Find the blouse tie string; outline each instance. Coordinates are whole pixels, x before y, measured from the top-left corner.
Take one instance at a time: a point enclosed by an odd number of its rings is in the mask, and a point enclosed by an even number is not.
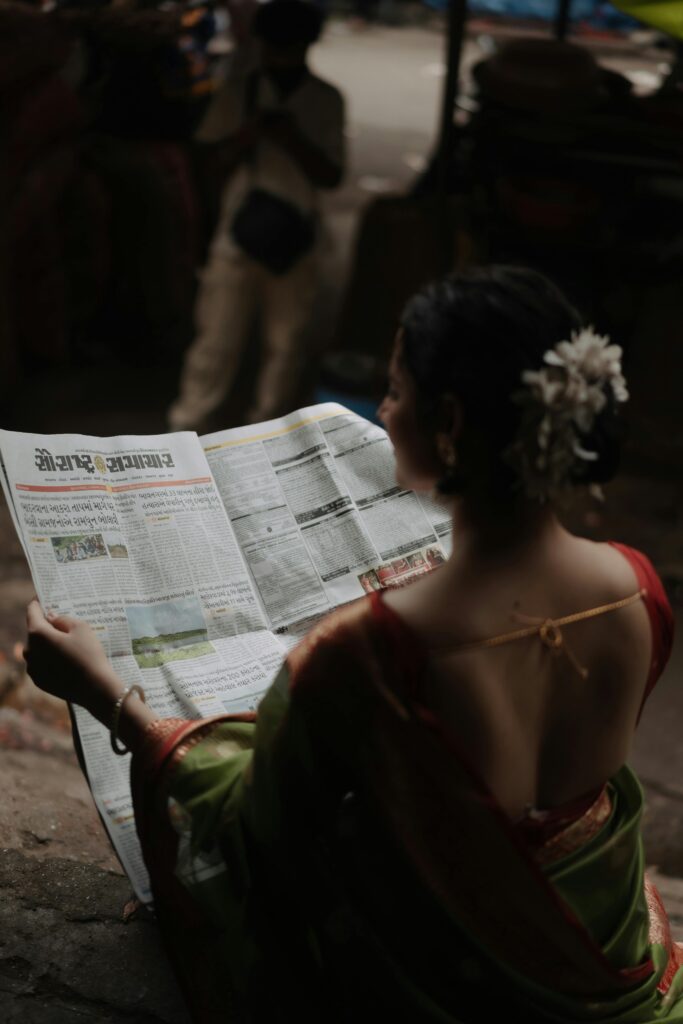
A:
[[[475,641],[458,646],[455,650],[462,651],[495,647],[520,639],[537,635],[543,646],[555,655],[564,655],[583,680],[588,677],[588,670],[580,664],[566,641],[561,627],[624,608],[644,598],[647,594],[647,590],[643,587],[636,593],[614,602],[555,619],[547,618],[543,619],[531,617],[518,612],[514,613],[518,621],[530,623],[525,628],[479,641]]]

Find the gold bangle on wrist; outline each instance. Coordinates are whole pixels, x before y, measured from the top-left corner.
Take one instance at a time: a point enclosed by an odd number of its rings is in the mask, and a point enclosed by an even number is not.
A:
[[[122,710],[127,700],[132,694],[136,694],[143,703],[147,703],[144,691],[139,685],[135,684],[126,688],[120,695],[116,701],[113,708],[110,732],[112,750],[119,755],[123,755],[129,753],[129,749],[119,742],[118,735],[118,731]]]

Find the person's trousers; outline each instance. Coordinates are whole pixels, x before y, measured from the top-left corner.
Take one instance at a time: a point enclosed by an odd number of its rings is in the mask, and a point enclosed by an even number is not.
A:
[[[231,391],[239,370],[243,351],[258,318],[262,333],[261,361],[252,404],[247,417],[250,422],[258,422],[289,411],[289,402],[295,398],[305,360],[306,333],[310,323],[316,292],[318,263],[317,252],[313,250],[302,258],[288,273],[278,276],[270,273],[261,265],[238,252],[231,256],[212,254],[202,274],[195,312],[196,336],[186,355],[180,382],[179,396],[168,411],[169,426],[174,429],[202,429],[207,419],[221,404]]]

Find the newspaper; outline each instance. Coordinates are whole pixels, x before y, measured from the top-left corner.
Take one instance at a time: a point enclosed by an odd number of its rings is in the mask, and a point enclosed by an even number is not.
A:
[[[0,479],[43,609],[86,619],[97,633],[121,681],[143,685],[151,709],[164,717],[196,718],[255,709],[288,650],[326,613],[375,589],[398,585],[443,563],[450,551],[450,516],[441,504],[396,485],[392,447],[383,430],[334,403],[325,403],[261,424],[198,437],[195,433],[101,438],[75,434],[45,435],[0,431]],[[135,829],[129,781],[129,757],[113,755],[107,730],[84,709],[74,709],[93,797],[119,857],[140,900],[150,902],[151,892]]]

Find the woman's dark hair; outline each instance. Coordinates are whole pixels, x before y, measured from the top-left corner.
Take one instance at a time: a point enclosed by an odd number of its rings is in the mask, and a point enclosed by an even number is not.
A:
[[[464,419],[456,469],[438,485],[444,494],[462,493],[474,479],[488,478],[492,491],[501,496],[515,492],[521,481],[504,456],[517,437],[523,411],[514,397],[521,391],[523,371],[542,368],[546,352],[581,328],[581,317],[556,286],[535,270],[511,266],[493,266],[456,273],[425,287],[408,302],[401,319],[403,363],[415,382],[421,414],[430,429],[436,429],[441,398],[454,394],[463,406]],[[596,461],[578,460],[569,484],[603,483],[612,478],[619,465],[620,436],[613,394],[606,389],[607,404],[588,435],[581,436],[584,447],[597,453]]]
[[[258,7],[253,23],[253,32],[255,36],[275,46],[287,47],[299,45],[310,46],[319,38],[323,23],[323,17],[319,9],[311,3],[304,0],[270,0]]]

